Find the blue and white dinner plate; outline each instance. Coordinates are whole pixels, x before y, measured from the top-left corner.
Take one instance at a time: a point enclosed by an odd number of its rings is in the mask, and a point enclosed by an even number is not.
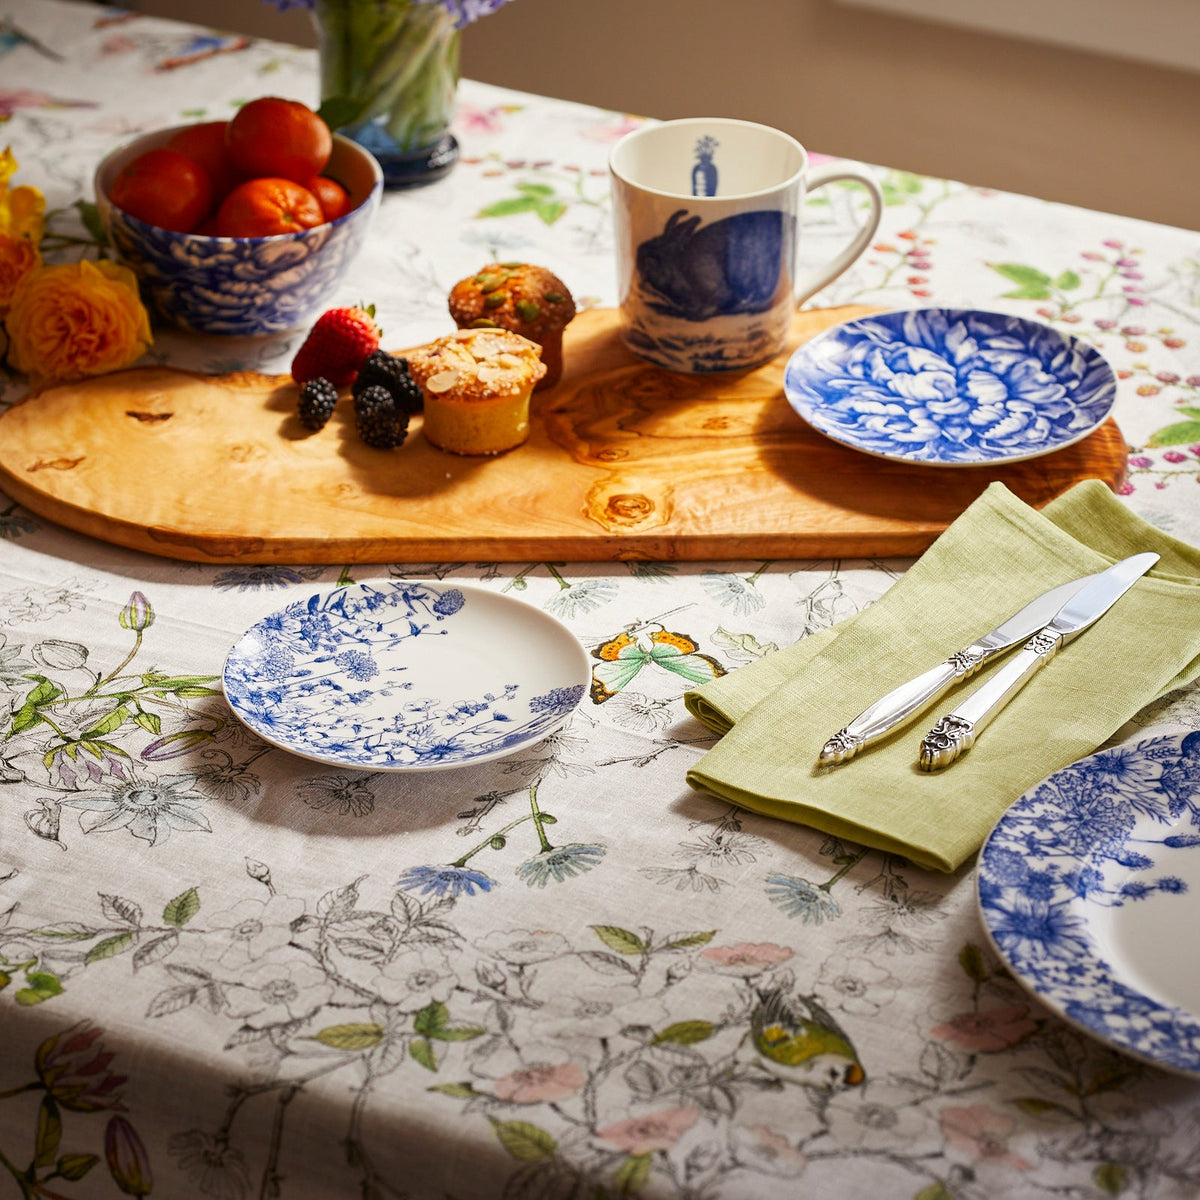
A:
[[[981,850],[977,875],[978,899],[988,936],[1017,979],[1059,1015],[1112,1046],[1161,1067],[1190,1075],[1200,1075],[1200,957],[1195,951],[1200,915],[1200,730],[1186,734],[1156,737],[1099,752],[1055,773],[1021,797],[1003,816]]]
[[[585,693],[590,677],[587,654],[569,630],[551,616],[523,602],[478,588],[388,581],[337,588],[300,599],[254,624],[230,649],[223,671],[224,694],[237,717],[267,742],[301,756],[332,765],[386,771],[430,770],[494,759],[541,740],[569,719]]]
[[[798,414],[821,433],[856,450],[884,458],[933,466],[972,466],[1020,461],[1059,450],[1084,438],[1107,418],[1116,397],[1116,378],[1107,361],[1092,347],[1037,321],[977,310],[931,308],[883,313],[852,320],[822,332],[795,351],[784,370],[785,395]]]

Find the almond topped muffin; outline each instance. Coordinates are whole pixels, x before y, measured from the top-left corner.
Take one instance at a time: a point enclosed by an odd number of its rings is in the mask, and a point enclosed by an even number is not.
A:
[[[462,330],[406,354],[410,370],[425,395],[423,433],[433,445],[450,452],[465,455],[495,455],[518,446],[528,438],[530,398],[535,384],[546,374],[537,344],[517,334],[498,328]]]
[[[449,311],[459,328],[502,328],[516,333],[540,345],[546,374],[537,385],[538,389],[552,386],[561,376],[563,332],[576,313],[574,300],[563,282],[546,268],[525,263],[490,263],[474,275],[459,281],[449,294]]]

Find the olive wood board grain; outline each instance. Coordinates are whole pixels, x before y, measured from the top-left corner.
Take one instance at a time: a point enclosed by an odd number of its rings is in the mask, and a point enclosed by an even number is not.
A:
[[[463,561],[709,560],[916,555],[995,479],[1028,502],[1039,507],[1084,478],[1099,478],[1115,488],[1124,477],[1127,447],[1111,419],[1081,442],[1037,459],[1000,466],[957,468],[911,466],[858,453],[815,432],[791,409],[782,390],[783,367],[795,346],[833,324],[877,310],[858,306],[798,312],[788,348],[764,368],[734,374],[686,375],[662,370],[632,355],[619,340],[616,310],[584,310],[567,329],[564,376],[555,387],[534,394],[529,442],[503,456],[468,458],[441,453],[424,440],[416,417],[404,446],[388,452],[368,448],[355,435],[351,401],[345,396],[326,428],[307,431],[296,417],[297,389],[289,377],[244,373],[209,376],[163,367],[142,367],[41,390],[0,415],[0,488],[33,513],[95,538],[170,558],[213,563],[357,563]]]

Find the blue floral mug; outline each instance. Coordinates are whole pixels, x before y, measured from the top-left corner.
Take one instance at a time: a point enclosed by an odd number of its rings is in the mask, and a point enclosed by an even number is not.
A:
[[[872,241],[882,213],[882,194],[874,175],[862,164],[838,162],[811,168],[801,143],[775,128],[735,119],[687,118],[641,127],[618,142],[610,156],[623,339],[634,353],[670,370],[693,373],[750,369],[771,360],[784,348],[796,308],[850,267]],[[824,265],[799,272],[796,258],[805,194],[843,179],[864,185],[870,209],[847,245]]]

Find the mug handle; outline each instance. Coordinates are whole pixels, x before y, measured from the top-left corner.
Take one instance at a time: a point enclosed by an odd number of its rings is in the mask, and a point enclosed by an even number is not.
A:
[[[848,245],[828,263],[818,268],[811,269],[798,279],[795,300],[797,306],[822,289],[849,268],[864,251],[876,232],[882,216],[883,198],[880,186],[873,173],[866,165],[850,162],[836,162],[819,166],[811,173],[807,188],[809,194],[826,185],[840,180],[851,180],[864,184],[871,202],[871,212]]]

